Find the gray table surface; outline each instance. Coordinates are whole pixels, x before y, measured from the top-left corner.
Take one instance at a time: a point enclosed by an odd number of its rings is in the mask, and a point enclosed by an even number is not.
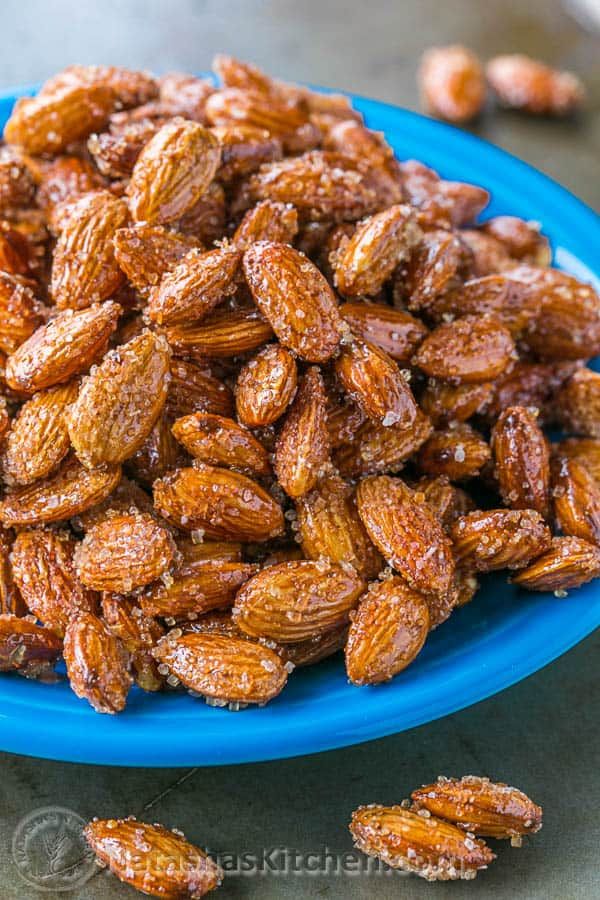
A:
[[[524,682],[468,710],[402,734],[349,749],[294,760],[217,769],[179,770],[124,769],[64,764],[0,754],[0,897],[4,900],[33,900],[44,895],[21,881],[11,857],[11,836],[22,817],[42,806],[61,805],[85,817],[139,814],[183,829],[190,838],[214,850],[256,853],[277,845],[307,854],[327,847],[339,854],[352,848],[345,825],[354,806],[367,802],[398,802],[415,786],[438,775],[474,772],[519,785],[545,807],[545,828],[519,851],[502,846],[498,861],[474,882],[431,886],[416,879],[309,875],[230,877],[219,895],[233,898],[324,897],[328,898],[457,897],[576,900],[600,897],[597,857],[600,836],[598,758],[598,654],[600,639],[597,634]],[[418,109],[415,70],[420,53],[431,44],[462,41],[485,56],[508,51],[528,52],[582,73],[590,89],[590,111],[576,123],[536,121],[508,113],[486,114],[473,130],[557,178],[596,209],[600,207],[599,153],[600,149],[600,41],[568,16],[557,1],[416,0],[345,3],[340,0],[103,0],[3,1],[0,12],[4,41],[0,60],[0,86],[40,80],[70,62],[118,63],[158,70],[204,70],[217,49],[250,59],[283,78],[310,80]],[[106,900],[135,895],[106,873],[100,873],[82,888],[69,894],[46,893],[48,899]]]

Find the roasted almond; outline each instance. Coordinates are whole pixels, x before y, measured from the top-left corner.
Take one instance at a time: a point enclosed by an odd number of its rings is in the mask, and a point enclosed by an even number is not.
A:
[[[575,458],[563,459],[559,457],[554,461],[552,469],[552,493],[554,500],[554,510],[557,523],[564,534],[581,538],[592,543],[600,544],[600,485],[585,464]]]
[[[154,483],[154,505],[164,517],[178,527],[188,531],[203,530],[208,538],[219,540],[263,541],[281,534],[284,528],[283,513],[278,503],[254,481],[239,473],[226,469],[205,465],[199,465],[195,468],[185,468],[172,472]]]
[[[357,490],[357,505],[360,516],[371,539],[388,563],[402,575],[413,589],[428,595],[446,596],[450,588],[454,574],[454,567],[450,542],[444,533],[441,525],[423,496],[413,491],[399,478],[380,476],[366,478],[359,483]]]
[[[556,409],[560,423],[566,431],[592,438],[600,438],[600,374],[585,367],[575,372],[562,388],[556,399]]]
[[[405,311],[379,304],[354,302],[343,304],[339,310],[355,336],[374,345],[384,351],[393,359],[402,364],[408,365],[419,345],[428,333],[426,326],[419,320]]]
[[[34,290],[34,282],[6,271],[0,271],[0,350],[9,354],[17,350],[44,322],[45,314],[43,305],[37,300]]]
[[[368,474],[391,472],[396,472],[402,469],[405,461],[417,451],[430,435],[433,429],[429,418],[417,410],[417,414],[409,429],[399,425],[386,427],[377,423],[369,422],[360,427],[353,441],[340,446],[334,455],[334,462],[343,476],[352,477]]]
[[[232,239],[233,244],[242,250],[246,249],[253,243],[260,241],[267,241],[292,244],[298,230],[298,217],[295,208],[291,205],[265,199],[246,212],[235,232]]]
[[[470,279],[460,286],[446,292],[435,300],[432,311],[438,321],[447,316],[478,316],[491,315],[509,330],[514,339],[521,338],[530,324],[540,316],[542,297],[537,286],[519,278],[518,274],[530,271],[524,267],[513,272],[494,273],[481,277]]]
[[[65,201],[70,201],[81,195],[103,187],[104,181],[91,162],[86,159],[69,155],[61,155],[52,160],[41,172],[36,198],[39,207],[45,211],[52,227],[52,214],[53,208]]]
[[[442,425],[454,422],[464,422],[477,413],[483,411],[490,400],[494,391],[493,382],[485,382],[477,384],[455,384],[430,377],[425,387],[419,398],[419,406],[433,421],[437,425]]]
[[[44,83],[40,93],[44,95],[51,95],[57,91],[73,85],[103,85],[113,90],[119,108],[133,107],[146,103],[156,97],[158,93],[158,86],[156,81],[148,72],[138,71],[119,66],[93,65],[70,65],[53,76]]]
[[[233,415],[234,404],[231,391],[222,381],[212,375],[206,368],[189,360],[172,358],[170,368],[170,378],[166,404],[166,409],[170,416],[177,418],[197,412],[204,412],[227,417]]]
[[[505,54],[491,58],[486,67],[486,77],[502,105],[511,108],[521,109],[533,115],[567,115],[578,109],[585,99],[585,89],[579,78],[571,72],[557,70],[524,54]]]
[[[246,124],[231,123],[226,125],[214,126],[211,130],[218,140],[221,147],[221,162],[216,177],[221,181],[227,183],[248,175],[259,169],[262,164],[280,159],[282,155],[282,146],[280,138],[272,134],[266,129]]]
[[[416,416],[417,406],[411,391],[396,362],[383,350],[373,344],[354,341],[343,347],[335,363],[335,371],[347,394],[363,411],[372,420],[381,424],[385,427],[395,425],[406,428],[411,426]]]
[[[398,274],[401,279],[402,291],[406,296],[408,305],[411,310],[437,310],[437,297],[444,294],[459,280],[468,256],[468,251],[458,235],[444,229],[434,229],[425,232],[420,240],[413,248],[405,265],[400,268]]]
[[[206,413],[198,412],[179,419],[174,423],[172,430],[175,437],[193,457],[207,464],[230,467],[258,475],[268,475],[271,469],[267,452],[251,432],[231,419]]]
[[[78,530],[87,531],[92,527],[116,513],[133,513],[137,512],[152,513],[154,510],[151,497],[135,482],[123,477],[113,492],[104,500],[90,508],[80,515],[74,518],[73,524]]]
[[[77,696],[88,701],[97,712],[114,714],[124,709],[132,682],[132,678],[129,672],[129,657],[120,640],[111,633],[101,619],[91,613],[82,613],[71,620],[66,630],[63,653],[71,688]]]
[[[430,505],[441,522],[446,532],[456,519],[475,509],[473,501],[467,493],[461,488],[451,484],[447,476],[442,475],[431,478],[426,476],[420,479],[415,486],[416,491],[424,495],[426,502]]]
[[[375,684],[390,680],[409,665],[419,653],[428,634],[430,625],[428,605],[424,597],[409,588],[401,578],[396,577],[372,585],[353,614],[345,651],[346,667],[350,681],[355,685]]]
[[[236,409],[239,420],[247,426],[252,428],[270,425],[280,418],[293,398],[297,384],[297,368],[294,358],[290,352],[280,345],[276,343],[268,345],[243,365],[239,372],[236,387]]]
[[[317,128],[310,123],[303,108],[295,103],[290,103],[277,96],[264,96],[261,92],[234,88],[228,88],[214,92],[206,102],[205,110],[208,121],[213,125],[243,124],[266,130],[271,134],[281,139],[284,149],[289,153],[300,152],[318,145],[320,134]]]
[[[411,797],[417,809],[425,809],[435,816],[448,820],[467,832],[498,839],[509,839],[519,835],[534,834],[542,828],[542,809],[534,803],[521,791],[506,784],[493,782],[486,778],[466,775],[460,779],[440,777],[437,781],[412,792]]]
[[[62,641],[53,631],[35,623],[32,618],[25,618],[12,614],[0,614],[0,672],[15,670],[27,673],[31,671],[35,672],[38,666],[45,667],[54,663],[62,652]]]
[[[573,276],[553,268],[526,267],[522,266],[512,275],[531,284],[533,288],[539,290],[542,300],[539,314],[529,325],[525,338],[528,347],[540,360],[576,360],[597,355],[600,351],[600,297],[591,285],[580,281]]]
[[[498,320],[491,317],[464,316],[466,317],[438,326],[421,344],[415,356],[414,363],[428,375],[444,379],[454,379],[461,383],[477,383],[489,381],[502,373],[516,355],[514,344],[509,332]]]
[[[430,48],[423,54],[419,71],[419,79],[422,101],[428,111],[434,115],[453,123],[464,123],[476,117],[481,111],[485,103],[486,95],[486,86],[483,68],[476,54],[464,46],[457,45]]]
[[[568,438],[552,445],[553,454],[557,457],[574,458],[586,466],[596,480],[600,481],[600,440],[592,438]]]
[[[257,309],[249,308],[242,308],[234,310],[225,308],[215,310],[199,323],[177,324],[167,328],[166,337],[175,350],[185,354],[190,353],[199,358],[218,359],[232,357],[257,349],[273,337],[273,329]]]
[[[113,242],[116,261],[130,282],[143,297],[147,297],[152,290],[158,285],[164,275],[171,270],[193,249],[199,249],[199,242],[192,237],[180,234],[157,225],[138,224],[134,227],[119,228],[114,235]]]
[[[276,444],[274,468],[279,482],[288,495],[295,498],[300,497],[314,487],[329,459],[329,438],[326,421],[326,397],[322,377],[317,366],[308,369],[300,384],[298,392],[285,419]]]
[[[131,656],[131,664],[135,682],[145,691],[153,692],[161,690],[164,686],[165,678],[158,670],[158,664],[152,653],[152,649],[165,632],[164,628],[157,620],[148,618],[134,601],[120,595],[104,594],[102,601],[102,616],[111,633],[121,640],[126,650]]]
[[[483,572],[506,568],[513,569],[523,568],[533,559],[548,549],[551,543],[551,534],[539,513],[533,510],[510,510],[498,509],[492,510],[471,512],[456,521],[450,531],[457,563],[467,570]]]
[[[245,633],[255,637],[262,637],[285,643],[297,642],[325,632],[348,621],[350,610],[356,607],[365,586],[364,582],[351,567],[346,567],[325,561],[289,561],[270,566],[251,578],[238,592],[233,611],[234,622]]]
[[[524,407],[510,407],[501,414],[492,432],[492,447],[494,454],[496,475],[504,502],[513,509],[535,509],[545,518],[549,518],[550,502],[549,486],[550,480],[549,451],[547,440],[537,422],[535,414],[529,409]]]
[[[526,567],[517,573],[512,579],[513,583],[529,590],[553,591],[559,594],[578,587],[600,575],[600,547],[578,537],[554,537],[549,548]]]
[[[476,476],[492,458],[489,445],[477,431],[466,423],[456,423],[445,429],[435,431],[421,447],[418,454],[417,463],[420,470],[431,476],[446,476],[453,481],[459,481]]]
[[[545,266],[550,265],[552,254],[549,241],[541,232],[539,223],[524,220],[514,216],[504,216],[500,215],[487,220],[481,226],[483,232],[501,243],[512,258],[532,265]]]
[[[164,410],[141,446],[127,461],[126,465],[128,473],[147,487],[151,487],[155,480],[164,476],[171,470],[188,464],[190,460],[188,455],[175,439],[171,431],[172,420]]]

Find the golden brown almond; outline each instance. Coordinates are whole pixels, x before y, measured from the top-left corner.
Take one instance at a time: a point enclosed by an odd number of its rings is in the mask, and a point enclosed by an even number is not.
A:
[[[398,362],[408,365],[419,345],[428,333],[426,326],[419,320],[405,311],[378,304],[355,302],[342,305],[339,310],[355,336],[378,347]]]
[[[255,482],[243,475],[234,471],[200,464],[195,468],[185,468],[174,471],[154,483],[154,503],[159,512],[170,522],[186,531],[203,530],[208,538],[219,540],[264,541],[281,534],[284,529],[283,513],[278,503]]]
[[[169,389],[166,404],[166,409],[170,416],[177,418],[197,412],[204,412],[229,417],[233,415],[234,407],[232,391],[221,381],[212,376],[206,366],[201,366],[189,360],[174,358],[171,360]]]
[[[539,319],[542,303],[542,296],[536,286],[516,277],[518,273],[526,273],[526,267],[521,267],[514,272],[494,273],[472,279],[436,298],[430,310],[439,321],[448,316],[455,317],[492,315],[510,331],[514,339],[522,337],[530,325]]]
[[[0,271],[0,348],[4,353],[11,354],[28,339],[43,322],[45,311],[43,305],[37,300],[33,289],[34,283],[20,276],[4,271]]]
[[[126,463],[128,474],[150,488],[155,480],[162,477],[173,469],[189,464],[190,460],[188,455],[174,438],[171,430],[172,420],[164,409],[149,434],[141,446]]]
[[[324,137],[323,146],[328,150],[332,150],[347,154],[366,163],[372,167],[384,170],[400,185],[400,171],[392,148],[386,140],[382,132],[374,131],[363,126],[361,118],[356,116],[356,111],[347,110],[340,121],[330,127]],[[400,198],[401,190],[398,196]]]
[[[427,595],[444,596],[448,593],[455,572],[450,542],[444,533],[441,525],[423,496],[412,491],[401,479],[384,476],[366,478],[359,483],[357,490],[357,505],[360,516],[371,539],[383,556],[406,580],[412,588]]]
[[[219,248],[206,252],[192,250],[171,270],[166,273],[158,285],[151,290],[147,310],[149,318],[158,324],[169,326],[194,320],[198,321],[203,318],[216,306],[237,290],[241,258],[241,252],[232,246]]]
[[[35,623],[32,619],[10,614],[0,614],[0,672],[18,670],[25,672],[34,671],[40,666],[44,667],[53,664],[58,658],[62,650],[62,641],[54,632]]]
[[[238,592],[233,611],[234,622],[244,633],[257,637],[263,637],[285,643],[301,641],[346,623],[351,609],[355,608],[366,585],[354,569],[323,561],[289,561],[270,566],[251,578]]]
[[[247,186],[251,201],[269,199],[294,205],[302,220],[323,221],[355,221],[381,208],[381,199],[371,173],[358,161],[341,153],[326,151],[313,151],[302,155],[264,164],[255,175],[250,176]]]
[[[482,411],[486,419],[492,426],[504,409],[514,406],[534,407],[539,410],[539,421],[543,424],[555,421],[555,397],[562,386],[578,367],[577,363],[568,362],[543,364],[518,361],[513,369],[496,379],[493,385],[492,397]]]
[[[25,485],[47,476],[56,468],[69,451],[70,445],[65,413],[77,396],[78,384],[75,380],[65,385],[59,385],[34,395],[31,399],[25,402],[13,420],[5,441],[2,462],[2,472],[7,483]]]
[[[551,446],[553,454],[557,457],[574,458],[586,466],[596,480],[600,481],[600,440],[592,438],[567,438]]]
[[[183,561],[191,565],[198,562],[220,560],[238,563],[242,561],[242,544],[238,542],[198,540],[199,535],[189,538],[181,538],[176,542]]]
[[[419,78],[422,101],[427,111],[434,115],[453,123],[464,123],[478,116],[485,104],[486,88],[483,68],[475,53],[460,44],[441,47],[432,47],[423,54],[419,71]]]
[[[345,296],[376,295],[401,261],[407,257],[411,249],[419,240],[421,234],[410,206],[403,204],[393,206],[368,218],[359,224],[351,237],[338,250],[334,255],[333,264],[335,285]]]
[[[5,494],[0,504],[0,522],[8,527],[15,526],[33,526],[70,519],[105,499],[115,488],[121,477],[120,467],[115,466],[89,470],[83,467],[74,455],[69,455],[54,474],[33,484],[17,488]]]
[[[330,449],[326,418],[326,397],[322,376],[317,366],[308,368],[301,382],[296,396],[287,414],[276,443],[274,467],[279,483],[288,495],[294,498],[300,497],[314,487],[329,459]]]
[[[74,563],[79,578],[84,585],[99,591],[127,593],[148,584],[167,572],[175,556],[175,545],[167,529],[161,526],[152,515],[137,512],[111,516],[90,528],[75,552]]]
[[[190,210],[203,195],[216,174],[220,160],[220,149],[217,139],[206,129],[197,123],[175,117],[160,129],[145,146],[137,160],[127,188],[131,213],[135,221],[153,224],[164,224],[178,219]]]
[[[227,183],[246,176],[258,170],[262,164],[281,159],[283,151],[280,138],[272,134],[268,130],[245,124],[231,123],[227,125],[215,126],[211,130],[221,145],[221,162],[216,177],[221,181]]]
[[[491,234],[484,230],[485,224],[479,228],[461,229],[461,240],[468,250],[468,260],[465,274],[474,279],[500,273],[515,266],[516,260],[511,257],[503,243]]]
[[[373,584],[353,614],[345,651],[346,667],[350,681],[355,685],[375,684],[390,680],[409,665],[416,657],[422,648],[430,628],[428,605],[424,597],[409,588],[401,578],[397,577]]]
[[[253,90],[267,95],[278,94],[275,81],[256,66],[231,56],[219,53],[214,56],[212,63],[212,69],[224,86]]]
[[[51,286],[52,297],[58,309],[82,309],[111,297],[125,283],[125,276],[115,259],[113,243],[115,232],[126,224],[128,216],[127,204],[107,191],[97,191],[83,195],[74,201],[69,214],[69,219],[59,236],[53,254]]]
[[[581,538],[592,543],[600,544],[600,485],[585,465],[576,458],[566,459],[556,458],[552,464],[552,493],[554,500],[554,511],[557,523],[564,534]]]
[[[503,783],[492,782],[487,778],[466,775],[460,779],[439,777],[437,781],[412,792],[411,797],[416,808],[427,810],[433,815],[449,821],[465,831],[475,834],[500,839],[508,839],[521,835],[537,833],[542,827],[542,809],[520,790]]]
[[[269,475],[271,468],[267,452],[251,432],[231,419],[206,413],[199,412],[176,420],[171,430],[175,437],[193,457],[207,464],[230,467],[258,475]]]
[[[16,616],[25,616],[28,611],[14,580],[10,556],[14,539],[14,534],[11,530],[0,527],[0,614],[12,614]]]
[[[505,568],[514,569],[524,568],[530,561],[548,549],[551,543],[551,534],[540,514],[533,510],[510,510],[498,509],[492,510],[471,512],[456,521],[450,531],[457,564],[469,571],[487,572]]]
[[[373,344],[360,341],[354,341],[343,346],[340,354],[335,363],[335,371],[346,392],[371,420],[379,423],[386,427],[393,425],[409,429],[416,417],[417,407],[411,391],[396,362],[383,350]]]
[[[385,807],[374,805],[360,807],[353,813],[350,828],[356,847],[366,854],[380,859],[390,867],[413,873],[429,881],[443,881],[474,878],[479,870],[486,868],[496,857],[482,840],[465,836],[464,832],[453,825],[431,816],[426,816],[400,806]]]
[[[90,613],[82,613],[71,620],[66,630],[63,653],[71,688],[77,696],[88,701],[97,712],[113,714],[122,711],[125,707],[132,680],[129,670],[129,655],[125,650],[120,640],[111,633],[100,618]]]
[[[158,93],[158,83],[148,72],[138,71],[118,66],[94,65],[70,65],[53,76],[44,83],[41,90],[41,95],[51,95],[57,91],[73,85],[85,84],[102,85],[110,88],[114,91],[119,108],[135,107],[146,103],[156,97]]]
[[[167,328],[166,333],[167,339],[174,349],[183,353],[190,353],[199,358],[217,359],[235,356],[257,349],[273,337],[273,329],[257,309],[249,308],[242,308],[234,310],[224,308],[215,310],[199,323],[177,324]]]
[[[442,180],[434,171],[416,160],[409,160],[400,164],[401,178],[404,194],[412,205],[418,208],[418,223],[428,228],[441,228],[462,227],[473,222],[489,201],[489,195],[487,191],[472,184]]]
[[[576,371],[563,387],[556,398],[556,408],[560,424],[568,431],[591,438],[600,438],[600,374],[587,368]]]
[[[145,145],[156,133],[160,127],[160,122],[153,120],[148,119],[137,122],[132,122],[115,133],[107,131],[100,134],[92,134],[87,142],[87,148],[101,174],[112,179],[129,179],[132,173],[138,158]]]
[[[73,376],[87,370],[97,358],[104,353],[110,336],[115,329],[121,309],[115,302],[108,301],[80,311],[64,310],[47,324],[40,327],[8,358],[6,368],[6,380],[10,387],[19,392],[31,394],[54,385],[70,381]]]
[[[32,98],[22,98],[18,100],[5,127],[4,136],[8,143],[18,145],[31,155],[56,154],[69,145],[88,136],[93,131],[101,131],[114,107],[116,97],[112,88],[101,84],[76,85]]]
[[[585,98],[585,89],[579,78],[571,72],[557,70],[523,54],[507,54],[494,57],[486,65],[486,78],[503,106],[523,110],[528,113],[536,115],[551,115],[562,116],[570,114],[581,106]]]
[[[28,276],[35,267],[35,262],[33,256],[33,250],[26,237],[5,223],[0,238],[0,262],[1,270],[13,275]]]
[[[174,115],[181,115],[185,118],[205,124],[206,122],[205,109],[206,101],[215,89],[211,81],[183,73],[169,72],[159,78],[159,98],[161,104],[165,104],[172,109]]]
[[[167,635],[154,650],[156,658],[189,689],[214,700],[232,704],[265,703],[280,693],[287,681],[288,673],[284,663],[275,652],[262,644],[235,637],[218,634],[189,633],[178,637]]]
[[[485,382],[477,384],[455,384],[430,377],[423,392],[419,398],[419,404],[422,410],[433,420],[436,425],[443,425],[455,422],[463,422],[484,409],[491,398],[493,393],[493,382]]]
[[[428,375],[444,379],[455,379],[460,383],[478,383],[488,381],[503,373],[509,364],[516,356],[515,347],[509,332],[498,320],[491,317],[467,316],[439,326],[421,343],[413,362]]]
[[[286,244],[261,241],[253,244],[245,251],[243,263],[246,279],[259,309],[268,320],[282,344],[309,362],[324,362],[332,356],[340,342],[342,322],[337,307],[336,299],[326,280],[314,264],[302,254]]]
[[[512,578],[512,582],[528,590],[551,591],[563,596],[566,591],[576,588],[600,575],[600,547],[578,537],[553,537],[551,547]]]
[[[538,316],[530,322],[525,337],[527,345],[540,360],[576,360],[597,355],[600,351],[600,297],[591,285],[580,281],[567,273],[550,268],[520,266],[517,270],[510,271],[512,276],[531,284],[533,289],[539,291],[541,296],[541,307]]]
[[[0,153],[0,210],[10,213],[12,209],[29,206],[34,198],[36,187],[32,172],[21,154],[17,151],[4,147]]]
[[[93,820],[85,826],[84,836],[98,859],[114,873],[118,879],[147,894],[172,900],[176,898],[201,898],[220,884],[223,877],[223,871],[205,852],[185,840],[181,833],[169,830],[157,824],[151,825],[130,818],[126,819]]]
[[[222,239],[226,234],[227,213],[226,198],[223,186],[213,180],[208,186],[201,198],[196,202],[193,207],[173,224],[182,234],[196,237],[203,245],[208,246]]]
[[[361,426],[353,441],[340,446],[334,454],[334,462],[342,475],[349,477],[386,472],[396,472],[403,468],[404,462],[416,452],[432,433],[433,427],[428,417],[418,410],[416,418],[410,427],[396,426],[385,427],[377,423],[369,422]]]
[[[447,532],[456,519],[475,509],[474,503],[470,496],[461,488],[451,484],[447,476],[442,475],[433,478],[425,477],[421,478],[415,486],[415,490],[424,495],[426,502],[430,505],[441,522]]]
[[[103,187],[104,181],[91,163],[86,159],[69,155],[60,155],[53,160],[41,171],[36,198],[39,207],[45,211],[51,220],[53,208],[65,201],[70,201],[81,195]]]
[[[164,275],[171,270],[193,249],[199,249],[199,243],[195,238],[177,233],[157,225],[138,224],[134,227],[120,228],[115,232],[113,242],[116,261],[130,282],[145,299],[159,283]]]
[[[417,464],[421,471],[431,476],[446,475],[451,481],[459,481],[476,476],[491,459],[490,447],[479,432],[466,423],[455,423],[446,429],[435,431],[419,449]]]
[[[501,494],[506,505],[514,509],[534,509],[548,520],[550,509],[550,480],[549,449],[547,441],[538,423],[534,412],[524,407],[510,407],[502,413],[493,429],[491,441],[495,462],[495,473],[498,480]]]
[[[284,413],[294,396],[297,385],[297,368],[293,355],[278,343],[274,343],[265,347],[240,368],[235,391],[237,416],[240,422],[251,428],[262,427],[273,424]]]
[[[145,330],[126,344],[110,351],[99,366],[83,379],[77,399],[67,415],[70,440],[79,458],[87,468],[92,468],[104,464],[117,464],[132,456],[144,443],[162,410],[167,396],[170,359],[169,348],[164,338]]]
[[[331,447],[335,449],[344,445],[353,443],[359,429],[365,422],[367,417],[357,405],[336,395],[328,397],[327,420],[327,425]]]
[[[158,664],[151,652],[155,645],[165,633],[164,627],[157,620],[146,617],[134,601],[120,595],[105,594],[102,599],[102,616],[111,633],[121,640],[127,652],[131,654],[131,665],[136,684],[144,690],[151,692],[159,691],[164,687],[165,677],[158,672]]]
[[[83,512],[80,516],[74,517],[73,526],[79,530],[86,531],[115,513],[132,513],[139,512],[150,513],[154,512],[151,497],[135,482],[123,477],[113,492],[104,500]]]
[[[524,220],[514,216],[496,216],[483,223],[481,227],[483,233],[490,236],[501,243],[511,258],[533,265],[546,266],[551,263],[552,253],[548,239],[541,233],[539,223]]]
[[[313,560],[326,559],[332,562],[352,565],[363,578],[374,578],[383,566],[383,560],[369,538],[357,512],[353,488],[336,475],[323,477],[312,491],[299,498],[296,505],[298,534],[305,556]]]
[[[24,530],[17,535],[11,551],[11,562],[14,579],[22,597],[31,612],[47,627],[62,637],[71,617],[80,612],[95,612],[98,598],[80,582],[74,568],[73,559],[76,543],[68,534],[44,529]]]
[[[291,205],[268,200],[264,200],[246,212],[235,232],[232,239],[233,244],[242,250],[246,249],[253,243],[260,241],[267,241],[292,244],[298,230],[298,217],[295,208]]]

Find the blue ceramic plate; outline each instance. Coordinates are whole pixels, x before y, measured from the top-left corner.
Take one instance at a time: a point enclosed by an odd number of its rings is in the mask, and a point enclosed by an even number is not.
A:
[[[504,576],[486,579],[475,601],[457,612],[431,636],[415,663],[387,686],[357,689],[348,685],[340,657],[294,674],[284,692],[264,709],[249,708],[236,714],[209,707],[185,694],[152,695],[133,690],[126,711],[118,716],[97,715],[63,683],[49,687],[14,676],[0,676],[0,748],[17,753],[78,762],[144,766],[169,766],[237,763],[293,756],[345,746],[405,730],[453,712],[496,693],[540,669],[585,637],[600,623],[600,591],[595,584],[585,586],[565,599],[520,591],[507,584]],[[450,179],[471,181],[490,190],[493,200],[485,215],[512,214],[541,222],[553,245],[555,264],[584,279],[597,280],[600,219],[580,201],[545,176],[490,144],[443,124],[376,101],[352,97],[370,127],[384,132],[400,158],[418,158]],[[0,95],[0,125],[4,122],[17,95],[32,91],[21,90]]]

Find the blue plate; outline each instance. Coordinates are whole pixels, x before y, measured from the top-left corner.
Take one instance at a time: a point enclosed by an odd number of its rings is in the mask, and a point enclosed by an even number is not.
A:
[[[341,658],[293,674],[284,692],[264,709],[250,708],[236,714],[209,707],[185,694],[152,695],[133,689],[126,711],[115,717],[95,714],[86,702],[75,697],[66,683],[46,686],[11,675],[0,677],[0,748],[12,752],[69,761],[138,766],[179,766],[224,764],[282,758],[345,746],[401,731],[459,710],[510,686],[544,666],[590,633],[600,622],[600,589],[593,583],[560,600],[550,594],[526,593],[507,584],[504,576],[486,579],[475,601],[460,610],[431,635],[416,662],[389,685],[357,689],[347,683]],[[448,178],[475,182],[490,190],[493,200],[485,215],[512,214],[542,222],[553,246],[555,263],[579,277],[597,282],[600,219],[570,193],[524,163],[478,138],[422,116],[368,99],[352,97],[370,127],[384,132],[400,158],[419,158]],[[17,95],[33,92],[27,88],[0,95],[0,119],[3,124]]]

